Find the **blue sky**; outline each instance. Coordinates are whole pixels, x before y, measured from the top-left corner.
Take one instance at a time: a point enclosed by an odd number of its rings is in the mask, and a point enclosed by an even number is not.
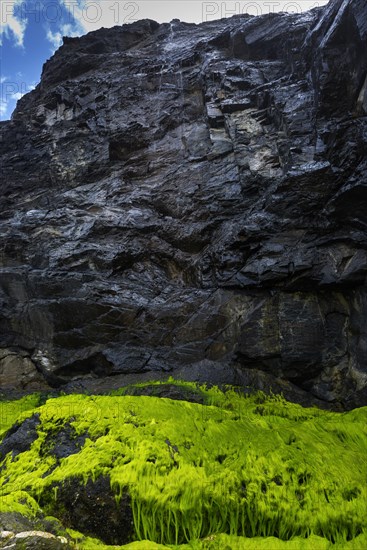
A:
[[[206,20],[211,20],[242,13],[262,14],[271,11],[303,11],[313,7],[325,5],[328,0],[247,0],[243,1],[167,0],[6,0],[0,0],[0,120],[9,119],[18,99],[36,86],[40,79],[43,64],[62,43],[62,36],[78,36],[101,27],[107,27],[130,22],[147,17],[160,22],[170,21],[174,18],[197,23]]]

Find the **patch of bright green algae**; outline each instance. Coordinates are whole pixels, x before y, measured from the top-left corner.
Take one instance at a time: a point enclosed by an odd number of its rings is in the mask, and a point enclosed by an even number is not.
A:
[[[31,518],[34,517],[41,512],[40,508],[35,500],[25,491],[19,491],[15,490],[9,494],[1,494],[0,511],[1,513],[14,512],[18,512],[23,516]]]
[[[367,548],[366,505],[367,407],[344,413],[335,413],[293,405],[278,396],[254,395],[246,398],[231,390],[223,393],[216,388],[194,388],[203,395],[205,405],[156,397],[122,395],[106,396],[71,395],[50,399],[36,411],[40,414],[39,436],[30,449],[14,458],[7,455],[0,476],[1,492],[8,500],[21,489],[34,499],[58,491],[54,487],[71,477],[77,477],[84,483],[101,475],[109,477],[118,504],[123,494],[130,493],[137,542],[120,548],[131,550],[147,550],[168,547],[216,550],[248,548],[290,549]],[[66,424],[71,424],[77,435],[89,434],[81,451],[59,461],[45,450],[46,436]],[[84,549],[109,547],[85,538],[76,546]]]
[[[0,400],[0,442],[7,430],[18,420],[28,415],[28,413],[38,406],[40,402],[40,394],[32,394],[17,400]]]
[[[261,538],[263,537],[246,538],[222,534],[210,536],[205,539],[178,546],[174,545],[162,545],[147,540],[134,542],[123,546],[115,546],[105,545],[96,539],[88,537],[84,537],[74,532],[73,538],[76,542],[76,550],[115,550],[119,549],[128,550],[366,550],[367,536],[361,535],[348,542],[333,543],[324,538],[312,535],[308,538],[304,538],[296,537],[288,541],[284,541],[274,537]]]
[[[81,534],[71,530],[68,530],[69,534],[74,542],[76,550],[116,550],[120,549],[127,550],[169,550],[173,548],[172,546],[168,546],[155,543],[147,540],[141,541],[137,541],[126,545],[120,546],[116,546],[106,545],[102,543],[97,539],[90,537],[83,537]],[[185,545],[181,547],[186,550],[190,550],[189,546]]]
[[[296,537],[289,541],[284,541],[274,537],[268,537],[264,538],[256,537],[252,538],[236,537],[222,534],[209,537],[202,541],[188,545],[183,545],[175,548],[182,550],[277,550],[366,550],[366,537],[362,535],[356,538],[352,541],[332,544],[327,539],[312,535],[308,538],[304,538]],[[149,546],[145,546],[147,547],[135,550],[149,550]],[[128,548],[125,545],[124,550]],[[130,550],[134,550],[132,546]]]

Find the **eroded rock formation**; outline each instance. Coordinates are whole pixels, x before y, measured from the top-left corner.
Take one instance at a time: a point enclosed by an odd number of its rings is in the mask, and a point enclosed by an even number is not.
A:
[[[367,159],[367,8],[364,0],[334,0],[327,7],[302,14],[274,14],[257,17],[244,16],[196,25],[174,21],[167,25],[145,20],[129,25],[96,31],[80,38],[64,38],[64,44],[46,64],[38,88],[20,100],[11,121],[1,123],[2,153],[0,312],[0,380],[2,387],[35,388],[64,385],[98,390],[134,380],[166,377],[168,373],[182,378],[282,389],[290,397],[349,408],[367,403],[366,273],[367,269],[365,200]]]

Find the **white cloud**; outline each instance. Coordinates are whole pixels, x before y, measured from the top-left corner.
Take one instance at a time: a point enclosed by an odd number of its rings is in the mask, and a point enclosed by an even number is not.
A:
[[[0,116],[3,117],[6,115],[8,108],[8,102],[4,99],[0,98]]]
[[[229,17],[249,12],[253,15],[259,15],[277,11],[300,12],[319,6],[325,5],[329,0],[244,0],[222,1],[216,0],[212,2],[200,1],[176,0],[172,1],[162,0],[64,0],[59,0],[80,25],[85,33],[103,27],[108,27],[130,23],[139,19],[150,18],[160,22],[168,22],[175,18],[179,18],[183,21],[199,23],[205,21]]]
[[[24,35],[27,24],[26,19],[17,17],[16,8],[22,5],[22,0],[5,0],[1,3],[0,16],[0,46],[2,43],[2,36],[4,35],[9,39],[14,38],[16,46],[23,47]]]
[[[49,28],[46,35],[47,39],[51,44],[53,48],[53,51],[59,48],[62,44],[62,36],[61,32],[52,32]]]
[[[22,98],[22,97],[26,94],[21,92],[17,92],[13,94],[9,97],[12,99],[17,101],[18,100]]]
[[[51,43],[52,47],[52,53],[62,45],[62,40],[63,36],[79,36],[84,33],[78,29],[74,26],[70,24],[63,24],[59,29],[54,32],[50,29],[48,29],[46,34],[47,40]]]
[[[71,17],[75,20],[79,27],[78,34],[83,34],[104,27],[108,28],[116,25],[120,25],[126,22],[132,22],[135,20],[141,19],[140,12],[139,2],[121,2],[114,0],[59,0],[64,6]]]
[[[17,101],[21,99],[24,95],[31,91],[35,89],[36,85],[33,83],[28,85],[24,83],[14,82],[8,82],[8,84],[4,84],[1,86],[0,107],[0,118],[5,120],[10,118],[10,115],[14,109]]]
[[[31,91],[35,89],[36,85],[34,84],[29,85],[24,83],[21,83],[20,87],[19,85],[20,91],[15,92],[10,95],[10,99],[18,101],[20,99],[25,95]]]
[[[83,10],[85,5],[85,1],[83,0],[60,0],[60,4],[62,4],[67,11],[71,15],[74,20],[80,23],[81,27],[84,27],[83,23]]]
[[[0,84],[1,84],[5,83],[8,77],[4,76],[5,77],[1,77],[0,80]]]

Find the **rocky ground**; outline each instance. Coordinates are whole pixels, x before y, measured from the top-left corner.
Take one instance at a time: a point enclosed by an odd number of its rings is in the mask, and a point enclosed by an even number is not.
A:
[[[167,25],[145,20],[129,25],[96,31],[80,38],[69,38],[44,67],[40,85],[20,100],[12,120],[0,124],[2,169],[0,236],[0,387],[26,391],[62,387],[69,391],[83,390],[104,391],[136,380],[161,379],[170,374],[186,379],[273,389],[298,402],[347,409],[367,404],[366,272],[367,66],[367,8],[364,0],[332,0],[327,7],[300,14],[273,14],[257,17],[243,15],[195,26],[175,20]]]

